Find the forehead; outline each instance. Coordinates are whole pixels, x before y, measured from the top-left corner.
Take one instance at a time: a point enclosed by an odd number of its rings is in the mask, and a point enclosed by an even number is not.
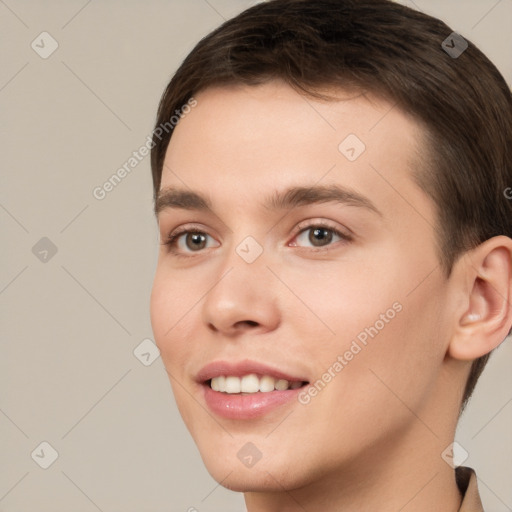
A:
[[[219,128],[228,123],[241,129],[240,136],[249,135],[254,136],[262,128],[270,129],[278,118],[280,125],[296,132],[302,131],[307,124],[311,130],[324,128],[333,131],[340,131],[349,128],[363,132],[374,132],[386,120],[384,124],[396,131],[421,131],[414,118],[397,107],[397,102],[385,99],[376,94],[358,89],[348,90],[330,87],[316,90],[325,98],[315,97],[300,93],[281,80],[273,80],[263,84],[252,86],[237,84],[210,87],[194,96],[198,105],[178,123],[173,136],[192,126],[197,130],[199,122],[207,131],[212,123]],[[211,138],[219,130],[215,130],[209,134]],[[249,126],[247,117],[251,117]]]
[[[336,90],[336,100],[323,101],[302,95],[284,83],[276,81],[256,86],[226,86],[207,89],[196,96],[197,106],[178,123],[170,142],[165,159],[161,186],[162,190],[172,187],[187,188],[224,201],[234,201],[232,194],[236,189],[239,201],[251,203],[269,195],[269,190],[283,190],[293,185],[336,184],[374,198],[376,203],[403,200],[410,203],[420,200],[427,203],[427,198],[412,179],[412,172],[422,165],[423,131],[417,123],[390,102],[368,94]]]

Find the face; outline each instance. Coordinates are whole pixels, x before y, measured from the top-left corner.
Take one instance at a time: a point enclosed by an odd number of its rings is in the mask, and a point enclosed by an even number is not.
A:
[[[154,333],[181,414],[211,475],[230,489],[245,491],[301,487],[357,467],[375,456],[388,454],[416,428],[425,430],[411,410],[427,415],[446,347],[445,339],[447,290],[435,251],[434,205],[412,180],[412,171],[421,165],[421,128],[388,102],[339,90],[338,101],[322,102],[303,97],[281,82],[252,87],[225,87],[206,90],[197,96],[197,105],[176,127],[165,158],[160,195],[158,221],[162,241],[151,299],[151,319]]]

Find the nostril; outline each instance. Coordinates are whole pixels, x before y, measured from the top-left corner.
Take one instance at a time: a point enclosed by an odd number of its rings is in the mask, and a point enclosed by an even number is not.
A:
[[[235,324],[238,325],[244,325],[244,324],[248,326],[255,327],[259,325],[259,323],[255,321],[250,320],[246,320],[244,321],[240,321]]]

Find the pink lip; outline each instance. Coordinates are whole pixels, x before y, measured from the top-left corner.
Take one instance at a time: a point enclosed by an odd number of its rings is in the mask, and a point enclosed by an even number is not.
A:
[[[202,383],[214,377],[223,376],[234,376],[241,377],[248,374],[257,374],[258,376],[267,375],[271,376],[277,379],[284,379],[291,382],[298,381],[307,381],[307,379],[302,377],[293,376],[284,372],[267,365],[253,361],[247,360],[237,362],[217,361],[209,364],[202,368],[198,373],[196,378],[197,382]]]
[[[222,376],[241,376],[253,373],[259,376],[268,375],[278,379],[284,379],[290,382],[299,381],[307,381],[307,379],[291,375],[261,363],[246,360],[235,363],[231,363],[224,361],[219,361],[208,364],[197,374],[197,380],[201,385],[205,402],[212,412],[227,419],[252,419],[262,416],[283,405],[292,402],[303,388],[274,391],[263,393],[256,393],[248,395],[223,393],[212,390],[208,381],[213,377]]]
[[[273,391],[265,393],[257,393],[249,395],[233,394],[229,394],[212,390],[208,383],[202,385],[204,398],[209,409],[218,415],[228,419],[244,420],[257,418],[266,414],[280,406],[293,401],[298,403],[296,398],[298,394],[304,388],[299,388],[294,390],[290,389],[285,391]]]

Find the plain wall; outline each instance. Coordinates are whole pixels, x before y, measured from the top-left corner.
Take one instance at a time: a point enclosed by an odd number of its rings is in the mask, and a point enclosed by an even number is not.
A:
[[[158,246],[156,223],[152,215],[152,192],[149,157],[143,159],[101,200],[92,195],[145,143],[152,130],[159,98],[173,72],[195,43],[225,19],[255,3],[248,0],[107,1],[67,0],[38,1],[8,0],[0,3],[0,32],[1,46],[0,89],[2,176],[0,219],[3,235],[0,289],[2,336],[0,366],[0,512],[163,511],[235,512],[245,510],[242,496],[225,490],[209,476],[179,416],[160,357],[146,367],[133,352],[144,339],[152,339],[148,305]],[[482,498],[488,512],[512,511],[512,347],[509,339],[494,353],[458,429],[457,440],[470,454],[465,464],[477,469]],[[417,0],[405,3],[441,18],[480,47],[498,66],[508,83],[512,84],[512,0]],[[39,444],[45,440],[60,454],[47,470],[37,465],[52,452]],[[47,58],[40,57],[54,45],[44,30],[59,44],[57,50]]]

